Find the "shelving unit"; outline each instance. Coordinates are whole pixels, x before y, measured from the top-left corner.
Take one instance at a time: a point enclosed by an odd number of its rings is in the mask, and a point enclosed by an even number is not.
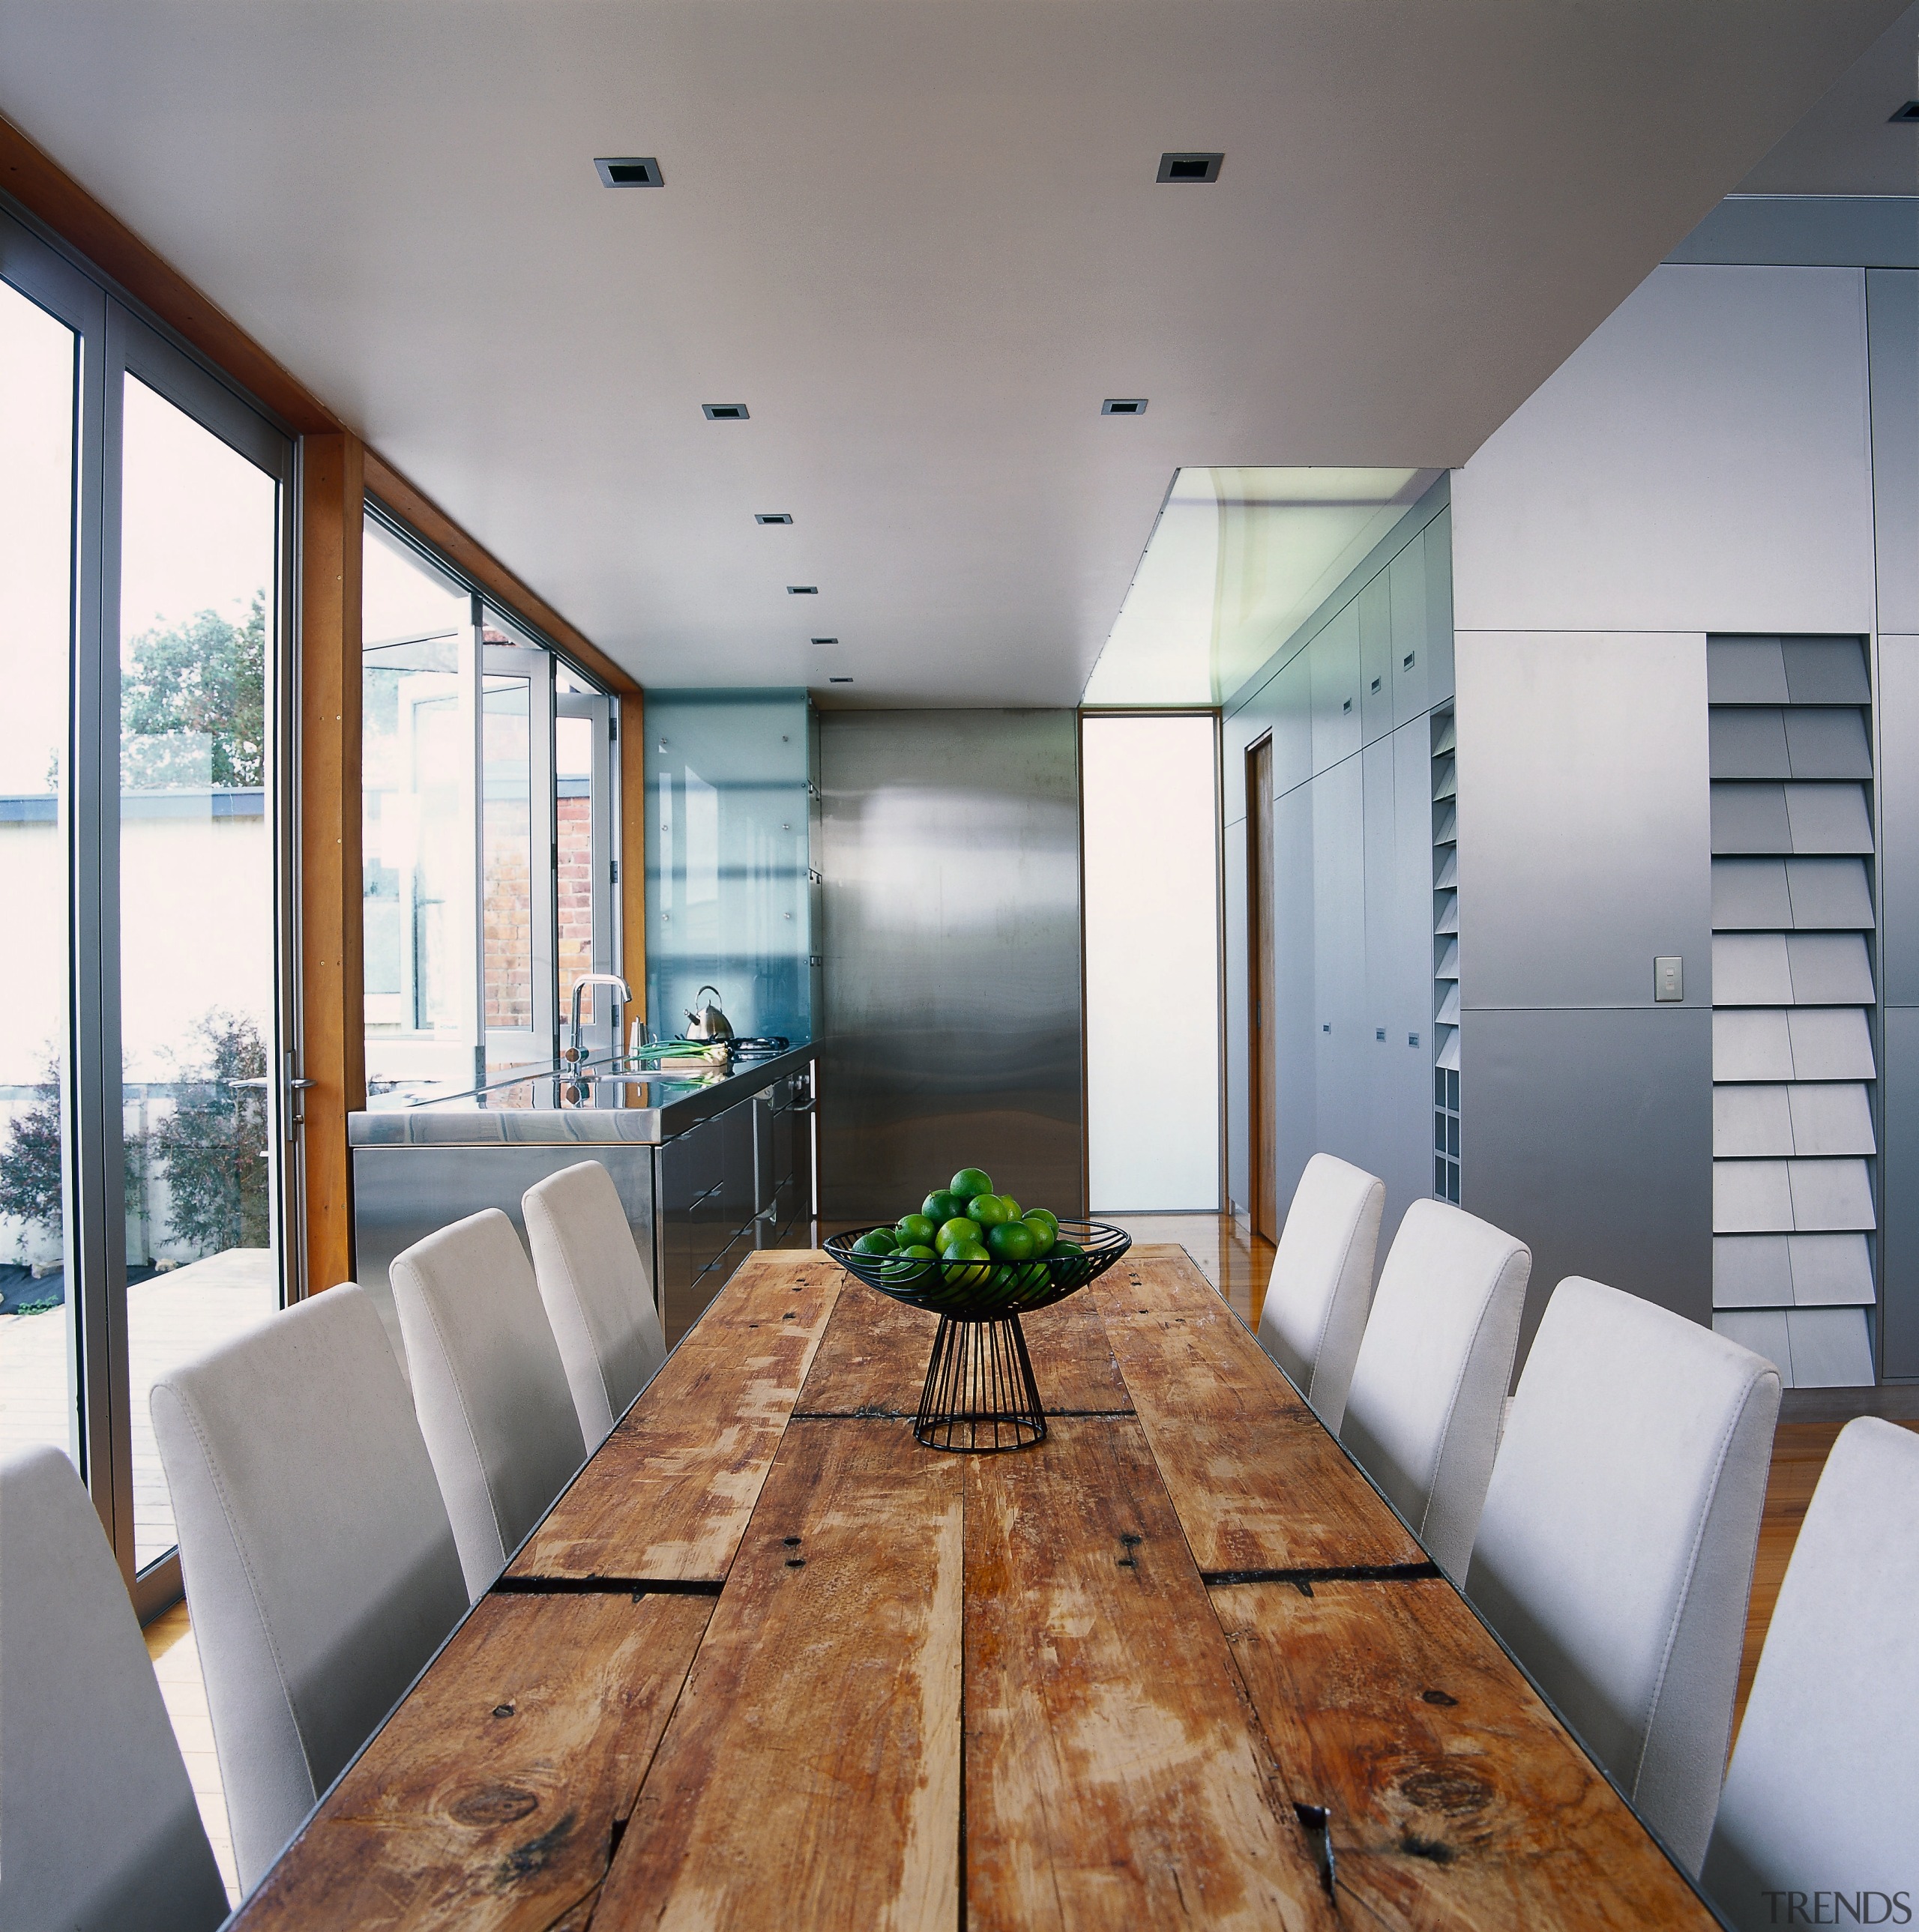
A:
[[[1788,1386],[1859,1386],[1874,1380],[1869,1315],[1876,1298],[1875,993],[1871,956],[1875,896],[1870,686],[1863,641],[1854,637],[1716,637],[1708,640],[1712,807],[1715,1328],[1772,1359]]]
[[[1434,1196],[1456,1204],[1461,1198],[1459,922],[1457,876],[1456,742],[1454,712],[1449,705],[1432,713],[1430,723],[1432,782],[1434,911]]]

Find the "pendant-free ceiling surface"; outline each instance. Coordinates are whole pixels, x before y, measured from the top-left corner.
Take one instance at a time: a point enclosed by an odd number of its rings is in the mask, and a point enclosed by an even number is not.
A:
[[[1073,704],[1107,640],[1176,470],[1242,466],[1435,467],[1462,463],[1894,19],[1897,0],[0,0],[0,110],[225,309],[410,478],[647,683],[804,685],[857,704]],[[664,188],[608,188],[593,165],[600,156],[656,157]],[[1223,152],[1216,182],[1159,183],[1167,151]],[[1106,398],[1139,398],[1145,415],[1103,416]],[[735,402],[748,421],[709,421],[701,405]]]

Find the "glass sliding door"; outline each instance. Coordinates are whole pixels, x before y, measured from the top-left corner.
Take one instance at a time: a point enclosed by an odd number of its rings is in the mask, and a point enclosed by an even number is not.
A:
[[[82,1467],[75,1321],[65,1194],[69,1158],[67,1103],[70,903],[68,816],[62,806],[70,763],[69,670],[75,568],[76,400],[79,343],[76,332],[5,283],[0,283],[0,673],[9,697],[0,712],[0,899],[9,908],[14,938],[0,958],[0,1454],[42,1443],[61,1448]]]
[[[293,1292],[285,1190],[296,1049],[284,1018],[291,1011],[285,647],[292,442],[223,381],[117,302],[86,271],[0,213],[0,639],[9,697],[0,714],[0,875],[16,924],[0,1015],[0,1442],[57,1442],[77,1462],[143,1615],[179,1596],[172,1513],[151,1436],[146,1397],[155,1377],[278,1309]]]
[[[278,656],[278,482],[131,371],[123,376],[119,589],[121,1042],[125,1094],[125,1249],[136,1562],[142,1568],[174,1544],[173,1516],[152,1434],[148,1396],[155,1378],[270,1314],[281,1302],[274,1200],[278,1168],[275,857],[268,812],[272,704],[268,668]]]

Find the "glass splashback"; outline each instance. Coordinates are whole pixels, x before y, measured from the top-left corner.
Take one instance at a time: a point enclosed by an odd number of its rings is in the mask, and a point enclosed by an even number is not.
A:
[[[648,1016],[656,1033],[680,1034],[700,988],[711,984],[738,1035],[812,1038],[815,954],[809,834],[817,789],[810,774],[811,709],[802,690],[722,692],[648,691],[647,701]]]

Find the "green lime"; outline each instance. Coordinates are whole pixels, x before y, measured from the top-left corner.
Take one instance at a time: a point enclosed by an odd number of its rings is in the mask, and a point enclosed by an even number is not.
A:
[[[947,1263],[990,1263],[991,1258],[989,1250],[977,1240],[958,1240],[945,1249],[943,1257]],[[944,1273],[950,1285],[976,1286],[987,1281],[993,1271],[987,1266],[953,1268],[949,1265]]]
[[[935,1238],[938,1224],[925,1214],[910,1214],[902,1217],[896,1226],[895,1232],[898,1244],[902,1249],[917,1245],[929,1245]]]
[[[941,1189],[929,1194],[923,1204],[921,1213],[937,1226],[947,1220],[964,1214],[966,1204],[965,1198]]]
[[[962,1169],[954,1175],[950,1184],[950,1190],[954,1194],[969,1201],[977,1196],[989,1194],[993,1191],[991,1180],[984,1170],[974,1167],[967,1167]]]
[[[978,1244],[982,1231],[980,1225],[975,1220],[962,1216],[950,1219],[940,1226],[936,1233],[935,1245],[943,1254],[956,1244]]]
[[[1044,1256],[1053,1250],[1058,1239],[1057,1220],[1044,1210],[1029,1210],[1023,1218],[1023,1224],[1029,1228],[1034,1235],[1035,1244],[1033,1252],[1036,1256]]]
[[[984,1243],[997,1258],[1013,1263],[1032,1260],[1037,1252],[1034,1232],[1023,1220],[1011,1220],[987,1228]]]
[[[860,1237],[853,1244],[853,1252],[863,1256],[877,1256],[892,1254],[898,1244],[893,1232],[887,1229],[875,1228]]]
[[[984,1228],[1005,1223],[1016,1218],[1009,1210],[1008,1204],[1000,1197],[988,1193],[983,1193],[972,1198],[969,1205],[968,1212],[971,1218]]]
[[[1015,1198],[1009,1195],[1002,1195],[999,1197],[1008,1208],[1010,1220],[1017,1220],[1023,1218],[1024,1211]]]
[[[1079,1256],[1083,1255],[1084,1250],[1078,1245],[1069,1240],[1056,1240],[1051,1251],[1052,1255],[1063,1256]]]
[[[1042,1208],[1035,1208],[1026,1210],[1022,1218],[1031,1222],[1043,1222],[1047,1226],[1054,1238],[1057,1238],[1060,1224],[1058,1217],[1050,1210]]]
[[[901,1258],[918,1261],[932,1261],[938,1258],[935,1251],[931,1246],[923,1244],[915,1244],[901,1248],[898,1252]]]

